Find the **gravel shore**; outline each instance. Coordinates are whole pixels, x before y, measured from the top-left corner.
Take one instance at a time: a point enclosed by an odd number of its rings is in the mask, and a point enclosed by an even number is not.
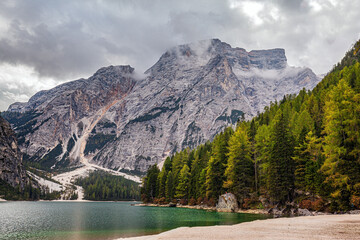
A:
[[[356,214],[355,215],[345,214],[343,215],[331,215],[311,216],[288,218],[283,218],[260,220],[229,226],[195,227],[182,227],[156,235],[146,236],[131,238],[126,238],[126,240],[158,240],[162,239],[166,240],[195,239],[218,239],[225,240],[229,239],[246,240],[256,239],[287,240],[309,239],[314,240],[331,240],[335,239],[360,240],[360,215]]]

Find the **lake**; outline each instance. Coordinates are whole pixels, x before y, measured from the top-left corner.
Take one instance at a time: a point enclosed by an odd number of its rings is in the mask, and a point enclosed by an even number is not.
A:
[[[178,208],[146,207],[131,206],[132,202],[0,202],[0,240],[9,239],[13,240],[17,239],[44,240],[74,240],[97,239],[101,240],[142,235],[154,234],[184,226],[204,226],[232,224],[266,218],[266,216],[251,214],[225,213],[211,212],[202,210]]]

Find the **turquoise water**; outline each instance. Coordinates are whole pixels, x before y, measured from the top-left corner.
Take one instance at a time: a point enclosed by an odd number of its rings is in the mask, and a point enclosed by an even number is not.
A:
[[[143,207],[131,206],[132,202],[0,202],[0,239],[61,240],[74,240],[97,239],[101,240],[142,235],[154,234],[179,227],[184,226],[207,226],[216,225],[233,224],[265,218],[265,216],[249,214],[225,213],[209,212],[201,210],[177,208]]]

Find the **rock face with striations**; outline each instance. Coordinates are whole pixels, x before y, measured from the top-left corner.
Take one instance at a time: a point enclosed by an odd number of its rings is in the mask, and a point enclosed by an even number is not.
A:
[[[0,179],[6,182],[12,186],[15,187],[19,186],[23,189],[26,183],[30,182],[29,181],[26,175],[26,173],[22,166],[22,156],[17,144],[17,141],[15,135],[10,126],[11,125],[0,116]]]
[[[211,139],[227,125],[235,124],[244,113],[247,119],[254,116],[272,101],[281,99],[285,94],[294,94],[304,88],[311,89],[320,81],[310,69],[287,66],[287,61],[284,49],[261,50],[248,52],[241,48],[233,48],[225,42],[215,39],[175,47],[164,53],[155,65],[145,72],[146,76],[139,78],[130,66],[113,66],[101,69],[88,79],[83,79],[63,84],[53,89],[37,93],[26,103],[14,103],[4,115],[14,126],[19,138],[21,148],[31,160],[36,161],[49,168],[60,168],[88,161],[108,168],[144,171],[152,164],[161,162],[167,155],[187,147],[193,148],[199,144]]]

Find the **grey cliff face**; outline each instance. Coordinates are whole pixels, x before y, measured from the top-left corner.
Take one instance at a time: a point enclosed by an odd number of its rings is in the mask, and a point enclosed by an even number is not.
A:
[[[216,39],[175,47],[164,53],[155,65],[145,72],[147,76],[140,80],[135,77],[134,69],[128,66],[121,66],[102,68],[89,78],[66,83],[50,90],[37,93],[26,103],[16,103],[10,106],[8,111],[5,115],[15,127],[21,143],[21,149],[33,160],[52,168],[57,168],[77,164],[85,159],[107,168],[146,171],[149,165],[160,162],[169,154],[187,147],[192,148],[211,139],[227,125],[235,124],[243,113],[248,120],[276,99],[281,99],[284,95],[298,93],[302,88],[311,89],[320,81],[309,68],[297,68],[288,66],[284,50],[280,49],[249,51],[241,48],[234,48]],[[20,112],[21,117],[15,117]]]
[[[29,182],[29,180],[26,175],[26,173],[22,166],[22,155],[18,147],[16,138],[14,133],[11,128],[9,123],[5,121],[1,116],[0,118],[0,179],[1,179],[9,184],[14,187],[20,186],[20,188],[24,188],[25,184]]]
[[[101,119],[104,113],[116,103],[124,98],[134,86],[135,82],[132,77],[134,69],[129,66],[112,66],[99,69],[93,76],[86,80],[82,79],[64,84],[47,91],[43,91],[34,95],[20,110],[17,103],[14,108],[10,106],[8,113],[4,115],[14,125],[18,136],[21,149],[30,160],[38,161],[47,168],[59,168],[67,166],[74,163],[78,163],[80,159],[80,150],[86,142],[88,135]],[[111,117],[111,123],[118,121],[119,115]],[[19,116],[15,115],[18,111],[24,113]]]

